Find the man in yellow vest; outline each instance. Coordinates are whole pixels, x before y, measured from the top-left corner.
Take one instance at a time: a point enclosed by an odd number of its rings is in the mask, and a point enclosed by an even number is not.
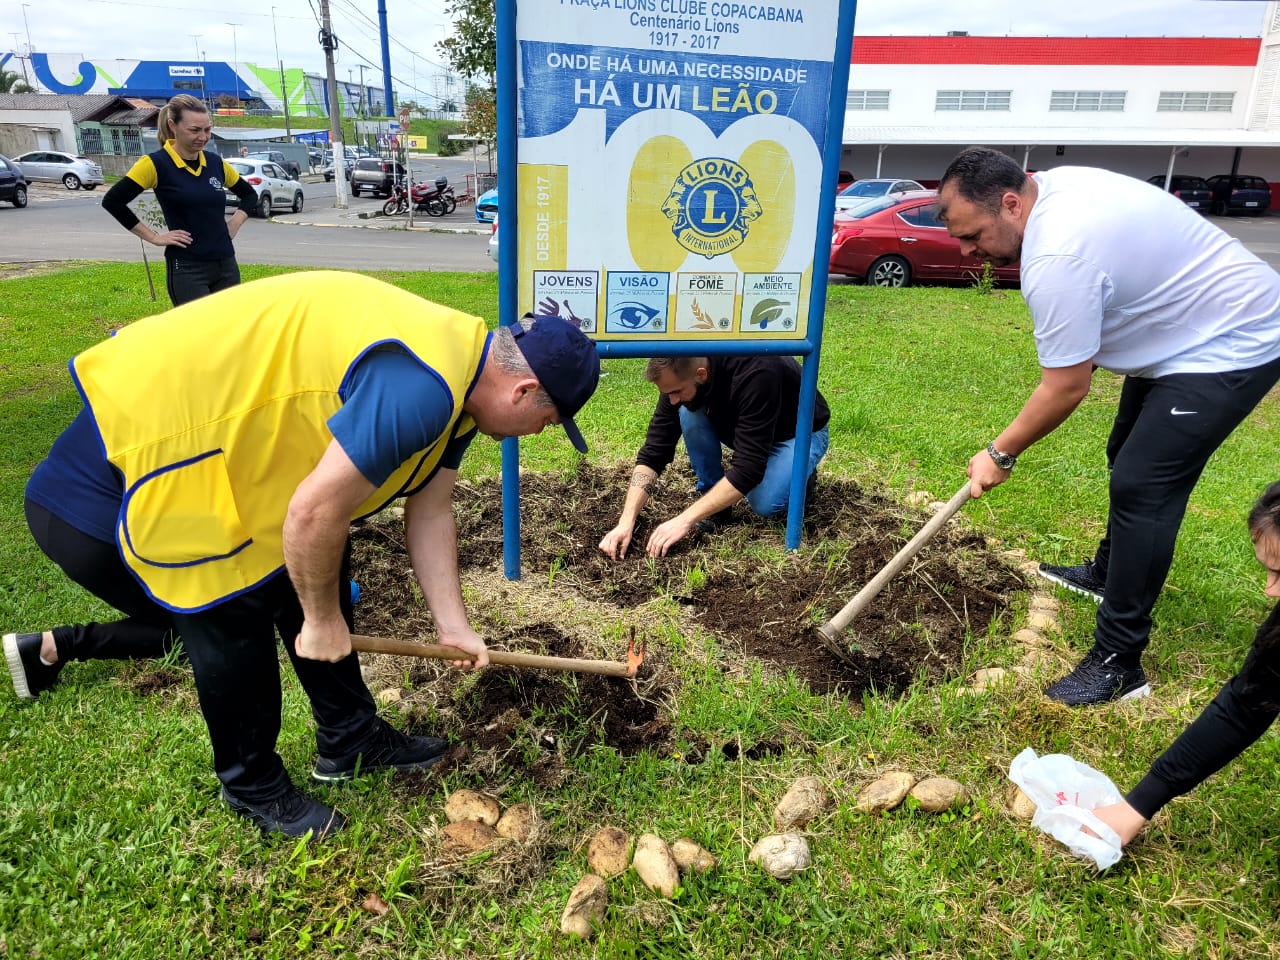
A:
[[[309,271],[244,284],[135,323],[72,360],[70,369],[86,405],[31,477],[24,502],[29,526],[39,546],[71,579],[126,615],[122,620],[4,636],[6,661],[19,697],[32,698],[53,685],[66,661],[159,656],[176,633],[191,664],[225,802],[266,832],[320,837],[343,828],[345,817],[294,787],[275,748],[280,726],[281,695],[275,639],[278,630],[316,718],[318,757],[311,777],[318,782],[344,781],[363,771],[427,767],[441,759],[447,745],[441,738],[405,736],[379,718],[350,643],[352,612],[347,573],[349,524],[404,496],[408,552],[442,643],[458,647],[480,668],[489,662],[485,644],[469,624],[459,585],[451,496],[462,455],[477,431],[497,438],[532,434],[559,423],[582,453],[587,447],[572,418],[596,388],[600,365],[594,345],[575,326],[557,317],[540,317],[489,333],[483,320],[443,307],[369,277]]]

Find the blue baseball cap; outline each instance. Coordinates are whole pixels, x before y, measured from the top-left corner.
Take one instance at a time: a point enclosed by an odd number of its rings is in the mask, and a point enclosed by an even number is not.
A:
[[[512,332],[516,343],[542,387],[550,397],[558,412],[561,424],[573,445],[579,452],[587,453],[588,447],[573,418],[590,397],[598,385],[600,364],[595,344],[574,324],[557,316],[536,316],[526,315],[522,324],[513,325]]]

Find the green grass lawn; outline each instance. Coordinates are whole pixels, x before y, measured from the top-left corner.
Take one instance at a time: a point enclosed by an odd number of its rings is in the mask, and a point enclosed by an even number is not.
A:
[[[778,739],[788,750],[753,761],[716,755],[700,764],[599,748],[571,760],[574,776],[554,791],[515,782],[445,780],[433,796],[405,798],[388,775],[322,793],[351,817],[349,831],[318,847],[263,839],[218,805],[204,728],[185,672],[163,696],[144,696],[131,682],[146,667],[114,663],[72,664],[55,692],[30,705],[0,689],[0,957],[329,957],[1263,957],[1280,953],[1277,738],[1271,733],[1224,772],[1162,813],[1116,867],[1099,876],[1003,809],[1008,762],[1022,747],[1067,752],[1107,772],[1126,790],[1238,666],[1267,606],[1243,520],[1258,491],[1277,477],[1280,405],[1272,395],[1213,458],[1192,499],[1145,663],[1157,687],[1149,700],[1074,712],[1046,702],[1029,683],[974,697],[954,683],[856,702],[814,695],[789,678],[722,676],[706,657],[671,658],[683,681],[676,705],[684,731],[710,743]],[[983,296],[970,289],[883,290],[837,285],[829,293],[820,384],[833,410],[831,451],[823,467],[899,498],[923,488],[944,501],[963,483],[965,462],[1011,418],[1038,378],[1028,314],[1017,292]],[[111,616],[61,577],[32,543],[21,516],[25,478],[79,407],[65,361],[118,326],[163,308],[148,299],[141,264],[85,264],[45,273],[0,272],[0,632]],[[966,523],[1038,559],[1073,562],[1091,552],[1106,516],[1105,442],[1120,381],[1099,372],[1092,395],[1063,427],[1023,456],[1010,482],[965,508]],[[568,891],[585,870],[585,839],[601,824],[697,839],[722,861],[665,902],[628,874],[610,881],[610,908],[598,939],[585,945],[555,932]],[[507,790],[538,805],[554,838],[541,869],[516,875],[486,856],[447,872],[432,861],[444,794],[458,786]],[[809,830],[815,865],[786,884],[765,877],[745,857],[793,777],[822,776],[837,801]],[[597,395],[578,418],[598,463],[628,461],[640,443],[654,396],[636,361],[609,360]],[[936,817],[906,806],[879,819],[859,814],[852,803],[859,787],[890,768],[956,777],[975,791],[964,810]],[[421,295],[491,317],[497,300],[495,275],[393,273],[381,276]],[[287,669],[282,756],[300,783],[315,751],[307,703]],[[570,471],[577,457],[556,430],[521,444],[526,469]],[[1088,648],[1093,605],[1064,598],[1065,648]],[[973,667],[1008,662],[1016,655],[1007,636],[972,637]],[[463,469],[472,478],[498,470],[498,445],[478,440]],[[383,917],[360,908],[371,892],[392,906]],[[245,280],[286,271],[247,266]]]

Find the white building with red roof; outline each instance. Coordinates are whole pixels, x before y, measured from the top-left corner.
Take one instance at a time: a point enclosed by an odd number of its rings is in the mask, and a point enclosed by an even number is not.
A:
[[[860,178],[890,175],[934,183],[960,148],[976,143],[1004,150],[1034,171],[1066,164],[1099,166],[1141,178],[1170,172],[1207,176],[1235,171],[1280,183],[1280,6],[1268,2],[1262,35],[1257,37],[1098,37],[854,36],[844,123],[842,167]]]

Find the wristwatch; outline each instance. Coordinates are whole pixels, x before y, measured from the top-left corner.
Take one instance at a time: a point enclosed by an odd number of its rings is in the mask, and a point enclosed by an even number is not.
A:
[[[997,467],[1006,471],[1011,471],[1017,462],[1017,456],[1001,452],[995,447],[994,442],[990,442],[987,446],[987,452]]]

